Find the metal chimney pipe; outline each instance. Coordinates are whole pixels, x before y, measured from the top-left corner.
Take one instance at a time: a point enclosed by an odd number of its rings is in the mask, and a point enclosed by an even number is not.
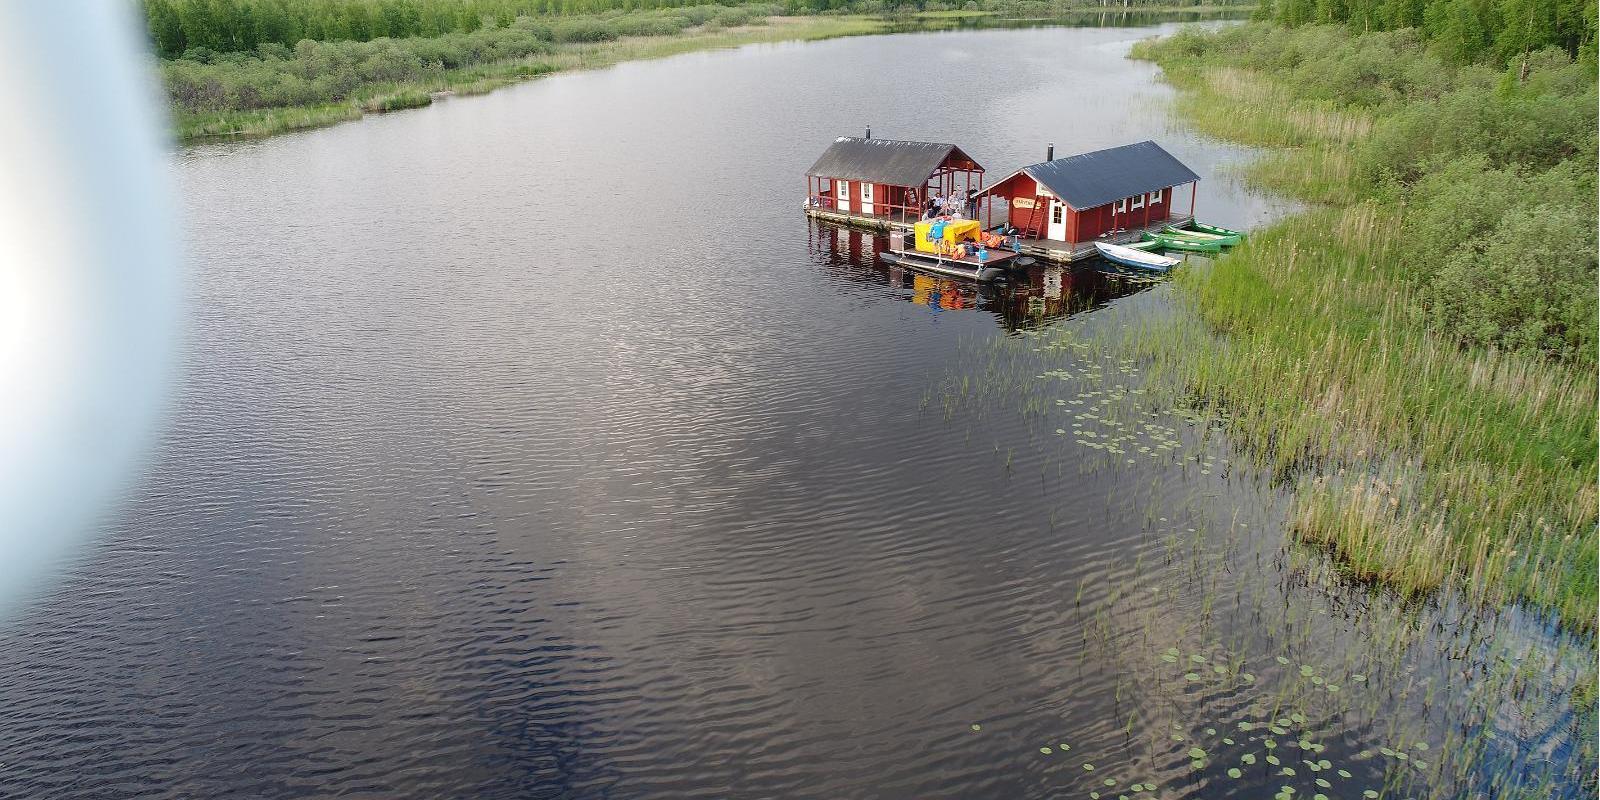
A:
[[[871,129],[869,124],[866,128],[865,138],[869,139],[873,137],[871,137]]]
[[[1047,146],[1047,154],[1046,161],[1054,161],[1054,143],[1050,142]]]

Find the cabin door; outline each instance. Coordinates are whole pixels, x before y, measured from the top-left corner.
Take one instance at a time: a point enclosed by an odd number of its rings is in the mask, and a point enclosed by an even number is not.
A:
[[[1067,240],[1065,219],[1066,215],[1065,204],[1053,197],[1050,201],[1050,206],[1046,238],[1054,240],[1063,241]]]
[[[849,182],[841,180],[835,180],[836,192],[836,199],[837,211],[846,212],[850,211],[849,204],[850,197],[849,190]]]
[[[874,209],[873,197],[874,189],[874,184],[866,182],[860,182],[860,203],[859,212],[863,214],[874,214]]]

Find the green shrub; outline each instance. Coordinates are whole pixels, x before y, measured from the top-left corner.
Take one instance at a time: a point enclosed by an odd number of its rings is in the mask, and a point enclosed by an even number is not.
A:
[[[571,18],[557,21],[552,27],[555,41],[563,43],[604,41],[618,38],[618,31],[608,23],[594,18]]]

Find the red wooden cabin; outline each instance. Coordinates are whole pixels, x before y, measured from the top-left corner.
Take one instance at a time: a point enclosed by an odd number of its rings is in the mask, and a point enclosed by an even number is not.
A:
[[[1171,209],[1179,187],[1190,186],[1186,216],[1192,216],[1197,175],[1152,140],[1056,159],[1024,167],[989,187],[978,196],[984,210],[986,229],[1008,222],[1024,238],[1059,241],[1074,244],[1091,241],[1109,233],[1152,226],[1179,215]]]
[[[828,148],[806,174],[808,202],[815,207],[849,214],[909,222],[919,219],[929,198],[957,193],[964,200],[971,191],[982,188],[984,168],[956,146],[948,144],[850,137],[840,137]]]

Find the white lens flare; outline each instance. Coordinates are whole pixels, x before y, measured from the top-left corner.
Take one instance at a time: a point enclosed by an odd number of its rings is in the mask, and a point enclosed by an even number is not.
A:
[[[152,83],[153,71],[136,18],[137,3],[0,3],[0,73],[8,76],[9,108],[0,117],[0,619],[10,614],[29,591],[37,591],[70,549],[86,540],[133,478],[149,446],[168,383],[177,307],[177,253],[163,125]]]

